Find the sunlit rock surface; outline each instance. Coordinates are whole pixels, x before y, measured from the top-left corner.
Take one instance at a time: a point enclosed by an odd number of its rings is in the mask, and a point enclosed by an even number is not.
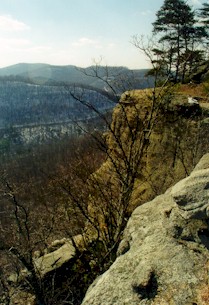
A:
[[[204,305],[209,304],[209,287],[208,283],[209,277],[209,231],[208,227],[209,187],[209,154],[206,154],[200,161],[190,176],[182,180],[164,194],[157,197],[152,201],[146,203],[135,209],[128,223],[121,243],[118,252],[118,258],[108,271],[95,280],[88,290],[82,305],[134,305],[138,304],[149,305],[166,305],[170,304],[177,305]]]

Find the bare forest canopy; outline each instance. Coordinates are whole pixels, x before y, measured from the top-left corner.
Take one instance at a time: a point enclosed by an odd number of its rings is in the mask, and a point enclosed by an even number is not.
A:
[[[0,81],[0,127],[35,124],[35,125],[60,122],[66,122],[70,120],[76,120],[87,119],[92,116],[87,109],[76,101],[72,96],[70,91],[74,90],[74,86],[58,85],[38,85],[17,81]],[[80,87],[76,87],[76,90],[82,93],[85,99],[89,100],[100,111],[105,111],[112,108],[113,97],[108,95],[105,91],[88,87]]]

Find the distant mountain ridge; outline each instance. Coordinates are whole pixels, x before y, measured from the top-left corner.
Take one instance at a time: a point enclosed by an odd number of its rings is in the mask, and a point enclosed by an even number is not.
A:
[[[100,79],[94,77],[90,77],[86,75],[81,71],[85,71],[87,74],[91,74],[95,66],[90,66],[85,69],[72,65],[61,66],[42,63],[19,63],[17,64],[2,68],[0,68],[0,77],[6,77],[17,76],[28,79],[34,82],[41,83],[59,82],[72,83],[87,85],[102,89],[103,89],[103,85]],[[101,77],[106,77],[108,73],[108,75],[113,78],[117,77],[121,79],[125,79],[126,78],[131,80],[132,84],[130,89],[136,88],[136,89],[148,87],[150,86],[147,81],[147,78],[144,77],[148,70],[144,69],[131,70],[125,67],[99,67],[99,72]]]
[[[45,142],[45,140],[57,138],[69,134],[78,134],[77,122],[96,128],[101,125],[97,111],[101,113],[109,114],[124,91],[141,88],[148,87],[148,82],[145,76],[147,70],[136,70],[132,71],[125,67],[100,67],[92,66],[85,69],[70,65],[66,66],[56,66],[38,63],[34,64],[21,63],[0,69],[0,151],[10,147],[10,143],[16,144]],[[83,99],[94,108],[87,107],[75,99],[73,94]],[[104,126],[98,127],[103,130]],[[97,109],[96,113],[93,109]]]

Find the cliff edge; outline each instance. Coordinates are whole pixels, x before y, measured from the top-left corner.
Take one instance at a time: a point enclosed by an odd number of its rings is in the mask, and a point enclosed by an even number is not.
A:
[[[94,283],[90,286],[84,299],[82,305],[134,305],[138,304],[142,305],[204,305],[209,304],[209,223],[209,154],[205,154],[188,178],[182,180],[164,193],[153,200],[140,206],[134,210],[125,230],[123,239],[119,247],[117,259],[105,273],[96,279]]]

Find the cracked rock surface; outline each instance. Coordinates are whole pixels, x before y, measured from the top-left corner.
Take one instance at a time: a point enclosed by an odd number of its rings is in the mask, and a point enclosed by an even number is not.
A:
[[[135,209],[129,221],[125,230],[123,239],[118,250],[118,256],[116,260],[106,272],[95,280],[88,290],[82,305],[157,305],[204,305],[209,304],[209,217],[208,209],[209,207],[209,154],[207,154],[201,160],[189,177],[182,180],[163,194]]]

